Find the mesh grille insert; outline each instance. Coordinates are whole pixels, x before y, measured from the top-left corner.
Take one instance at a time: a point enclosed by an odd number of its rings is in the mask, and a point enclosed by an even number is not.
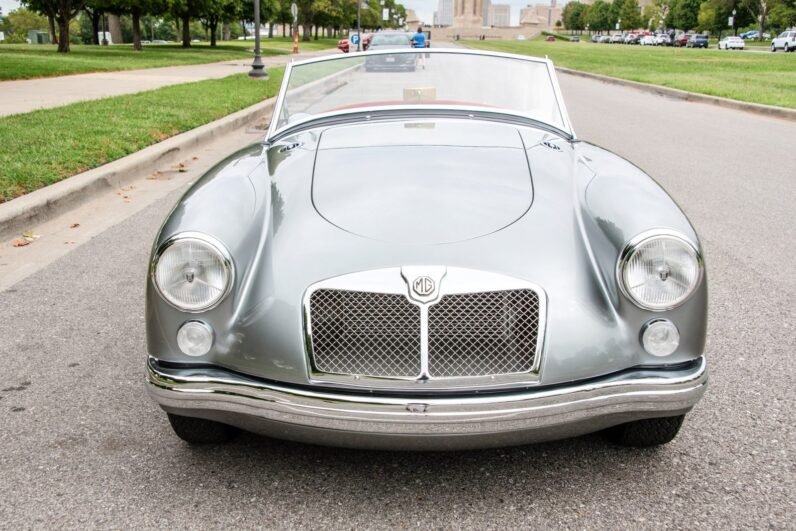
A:
[[[329,289],[321,289],[312,293],[310,300],[313,357],[316,370],[327,373],[375,376],[417,377],[420,373],[420,308],[410,303],[404,295]]]
[[[532,290],[502,291],[446,295],[436,304],[429,307],[429,372],[431,377],[456,377],[513,374],[529,372],[534,365],[539,323],[539,296]]]

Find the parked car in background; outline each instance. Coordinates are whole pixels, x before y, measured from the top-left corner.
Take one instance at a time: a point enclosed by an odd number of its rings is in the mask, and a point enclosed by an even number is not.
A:
[[[569,41],[572,42],[580,42],[580,40],[579,36],[570,36]]]
[[[616,444],[652,447],[670,442],[708,387],[705,347],[709,288],[700,243],[693,226],[672,198],[647,174],[618,155],[576,137],[566,111],[553,63],[542,58],[468,50],[404,49],[322,57],[288,64],[266,137],[246,146],[195,180],[159,228],[146,269],[146,343],[141,348],[148,393],[165,412],[176,435],[191,444],[223,443],[239,429],[312,444],[390,450],[453,450],[525,444],[602,431]],[[372,57],[404,55],[426,61],[425,71],[375,75],[359,67]],[[170,448],[175,460],[191,461],[222,455],[222,448],[193,453]],[[695,431],[672,452],[702,453],[701,435]],[[659,465],[661,453],[620,454],[641,471],[641,461]],[[143,436],[160,444],[160,421],[141,426]],[[607,453],[590,442],[576,445],[600,460]],[[532,448],[544,467],[543,448]]]
[[[664,33],[660,34],[659,34],[655,37],[656,45],[663,46],[670,46],[672,45],[672,41],[669,35]]]
[[[771,51],[774,52],[778,49],[781,49],[786,52],[793,52],[796,48],[796,31],[792,30],[782,32],[777,38],[772,40],[771,45]]]
[[[640,45],[645,46],[653,46],[657,45],[656,38],[652,35],[646,35],[640,38]]]
[[[622,33],[617,33],[613,35],[610,38],[609,42],[613,44],[620,44],[624,42],[625,35],[621,34]]]
[[[685,47],[692,36],[692,34],[686,33],[676,34],[672,45],[678,47]]]
[[[755,30],[751,30],[740,34],[739,37],[745,40],[755,39],[759,38],[760,34],[759,31]]]
[[[634,33],[630,33],[626,35],[624,39],[624,43],[627,44],[635,45],[639,44],[641,39],[641,35],[639,34]]]
[[[600,43],[612,43],[614,38],[608,35],[602,35],[600,39]]]
[[[693,35],[687,42],[686,47],[691,48],[708,48],[709,40],[707,35],[697,34],[699,35]]]
[[[416,67],[416,61],[417,57],[413,54],[376,54],[367,56],[364,66],[366,71],[380,70],[399,71],[414,71]],[[412,40],[413,34],[403,32],[385,31],[373,34],[368,50],[370,52],[389,50],[412,49],[414,45]]]
[[[745,49],[745,44],[743,39],[739,36],[727,36],[722,39],[718,44],[718,49],[722,49],[726,50],[735,49],[741,50]]]
[[[556,38],[554,36],[550,35],[545,38],[546,43],[547,42],[555,42],[556,40]]]
[[[593,35],[592,35],[590,39],[592,43],[597,43],[600,41],[601,35],[595,34]]]

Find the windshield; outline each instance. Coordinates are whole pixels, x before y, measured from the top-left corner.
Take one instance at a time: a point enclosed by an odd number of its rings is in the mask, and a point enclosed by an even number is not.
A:
[[[374,35],[371,41],[371,47],[375,46],[386,45],[405,45],[407,46],[411,44],[411,42],[408,36],[404,34],[378,34]]]
[[[286,73],[270,133],[274,134],[289,125],[330,113],[393,108],[447,108],[480,110],[506,113],[546,123],[571,135],[565,112],[559,102],[557,85],[548,62],[538,59],[465,51],[396,49],[383,52],[377,51],[309,61],[292,65]]]

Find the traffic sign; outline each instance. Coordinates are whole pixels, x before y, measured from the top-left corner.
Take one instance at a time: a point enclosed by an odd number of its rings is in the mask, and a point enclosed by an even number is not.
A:
[[[350,36],[350,44],[354,45],[358,45],[360,40],[360,38],[359,34],[354,34]]]
[[[298,14],[298,8],[296,3],[294,2],[293,2],[290,7],[290,10],[293,17],[294,23],[296,19]]]

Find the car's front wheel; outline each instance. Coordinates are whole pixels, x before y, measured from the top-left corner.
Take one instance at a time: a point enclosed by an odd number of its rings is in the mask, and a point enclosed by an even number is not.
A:
[[[210,444],[218,444],[227,442],[233,439],[238,432],[237,428],[228,425],[213,421],[204,419],[189,417],[168,413],[168,419],[176,435],[188,443],[197,445]]]
[[[776,52],[776,48],[774,44],[772,43],[771,47],[771,51],[772,53]]]
[[[672,441],[678,433],[683,422],[685,415],[680,416],[645,419],[618,425],[604,431],[610,441],[623,446],[644,447],[658,446]]]

